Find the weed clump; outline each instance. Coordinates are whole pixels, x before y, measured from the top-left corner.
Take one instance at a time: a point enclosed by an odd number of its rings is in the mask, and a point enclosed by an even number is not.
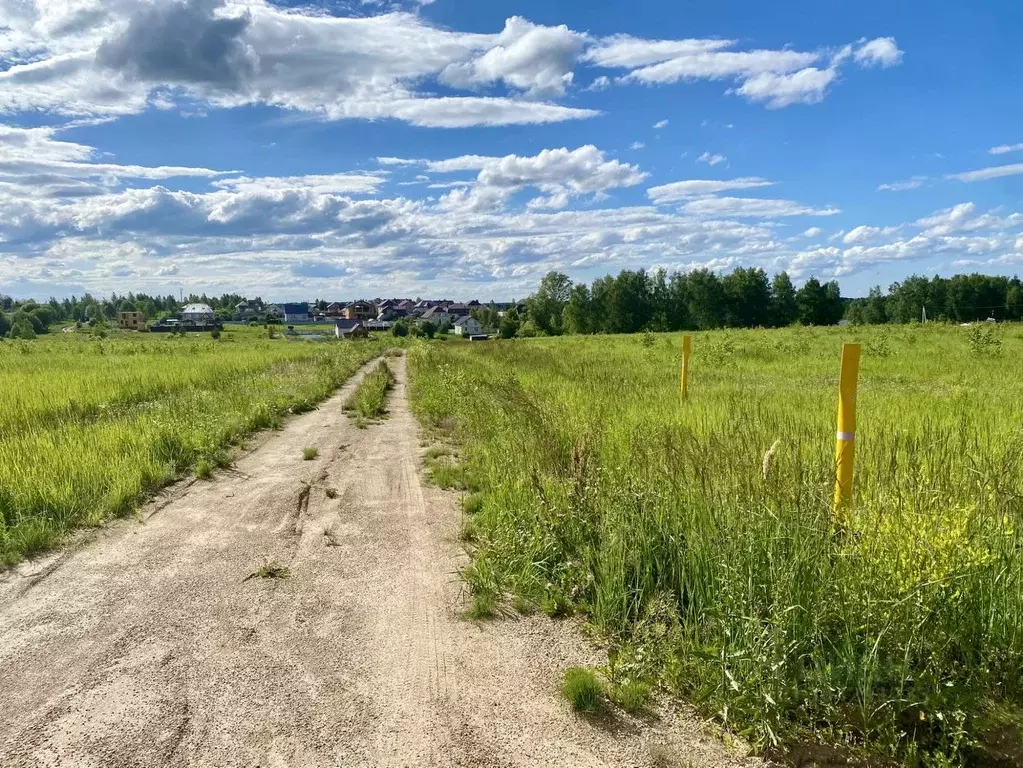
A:
[[[387,394],[393,387],[395,379],[390,367],[385,361],[381,360],[374,370],[365,376],[345,403],[345,409],[350,415],[358,420],[376,420],[384,416],[386,412]],[[357,427],[365,427],[357,421]]]
[[[565,671],[562,687],[562,693],[576,712],[594,713],[599,709],[604,695],[604,686],[593,671],[585,668],[573,667]]]
[[[307,447],[303,449],[303,460],[308,461],[314,460],[318,457],[319,453],[318,448],[314,447]]]

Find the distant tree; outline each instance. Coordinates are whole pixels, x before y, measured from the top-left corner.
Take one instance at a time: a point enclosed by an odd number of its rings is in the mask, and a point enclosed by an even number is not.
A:
[[[564,308],[568,301],[572,283],[570,279],[563,273],[551,271],[542,279],[536,293],[527,300],[527,305],[529,317],[539,330],[549,335],[556,335],[562,332],[562,319]]]
[[[11,322],[7,315],[4,312],[0,311],[0,337],[6,336],[11,329]]]
[[[593,314],[593,307],[589,288],[584,284],[580,283],[573,286],[570,292],[569,298],[563,310],[562,324],[563,332],[571,334],[586,334],[593,333],[596,329],[596,319]]]
[[[804,325],[827,325],[828,310],[827,306],[828,300],[824,288],[816,277],[811,277],[806,282],[797,292],[796,296],[799,313],[799,321]]]
[[[753,327],[769,325],[770,289],[766,273],[761,268],[746,268],[738,267],[721,281],[726,305],[726,324],[733,327]]]
[[[774,276],[771,286],[769,313],[771,325],[775,327],[786,327],[797,321],[799,316],[799,311],[796,298],[796,290],[787,272],[783,271]]]
[[[424,336],[431,339],[435,336],[438,330],[437,326],[432,321],[426,320],[419,326]]]
[[[397,337],[407,337],[409,334],[409,330],[408,321],[402,319],[395,322],[391,327],[392,336]]]
[[[720,278],[714,273],[706,269],[697,269],[689,273],[687,277],[687,293],[688,313],[697,329],[703,330],[723,327],[725,320],[724,293]]]
[[[499,335],[506,340],[516,336],[520,327],[520,323],[517,311],[513,307],[505,312],[504,316],[501,320],[499,328]]]
[[[888,322],[885,297],[880,286],[875,286],[870,289],[867,299],[862,304],[862,322],[869,324],[880,324]]]

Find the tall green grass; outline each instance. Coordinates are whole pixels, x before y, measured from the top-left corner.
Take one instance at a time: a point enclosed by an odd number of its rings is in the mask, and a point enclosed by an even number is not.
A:
[[[280,426],[287,414],[307,410],[330,393],[383,347],[377,342],[317,345],[268,339],[246,330],[225,333],[220,342],[204,337],[174,338],[140,335],[102,340],[77,335],[41,338],[33,342],[0,342],[0,566],[51,546],[75,527],[94,525],[134,509],[149,493],[196,466],[205,474],[227,460],[226,449],[254,430]]]
[[[797,329],[695,334],[688,402],[679,402],[679,335],[539,339],[464,346],[420,345],[409,356],[413,405],[426,422],[452,424],[464,446],[466,483],[479,497],[473,518],[474,562],[465,574],[474,593],[491,597],[516,593],[554,613],[576,610],[609,638],[615,673],[620,680],[657,682],[688,698],[760,747],[781,750],[802,741],[835,743],[910,765],[971,764],[985,752],[985,735],[1005,721],[1018,723],[1023,659],[1023,329],[999,326],[996,344],[977,345],[967,329],[930,325],[898,328]],[[862,341],[855,504],[848,529],[836,532],[831,509],[840,342]]]
[[[345,404],[345,408],[350,414],[365,419],[378,419],[386,413],[387,396],[395,380],[389,365],[382,359],[377,366],[360,381],[355,391],[350,395]]]

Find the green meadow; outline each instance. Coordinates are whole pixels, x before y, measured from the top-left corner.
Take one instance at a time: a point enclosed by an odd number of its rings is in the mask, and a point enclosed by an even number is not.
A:
[[[473,344],[418,344],[409,355],[413,406],[438,441],[456,444],[463,462],[443,470],[444,483],[465,489],[463,532],[473,556],[463,575],[476,601],[471,615],[538,608],[552,615],[578,614],[609,646],[603,675],[609,691],[657,689],[689,699],[706,715],[759,749],[780,754],[813,743],[865,756],[870,764],[969,765],[994,760],[1000,741],[1018,739],[1023,633],[1023,329],[1016,325],[962,327],[934,325],[722,331],[694,333],[688,400],[679,400],[680,334],[541,338]],[[854,500],[845,520],[837,520],[832,507],[838,382],[842,342],[861,342]]]
[[[31,341],[0,342],[0,564],[8,564],[54,545],[75,528],[94,525],[136,509],[147,496],[174,479],[194,470],[201,478],[231,461],[231,450],[254,430],[280,427],[286,415],[311,409],[383,348],[378,342],[314,343],[270,337],[263,328],[226,330],[218,341],[203,333],[180,337],[161,334],[113,333],[105,339],[82,334],[53,334]]]

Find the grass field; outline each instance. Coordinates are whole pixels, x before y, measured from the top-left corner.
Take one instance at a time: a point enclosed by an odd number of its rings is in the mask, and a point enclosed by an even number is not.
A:
[[[1023,327],[969,328],[931,325],[878,328],[798,329],[695,333],[688,402],[678,399],[680,334],[554,338],[467,345],[418,345],[409,354],[413,405],[424,422],[460,444],[473,562],[463,573],[479,604],[537,605],[552,615],[579,612],[610,644],[604,676],[613,687],[652,682],[686,698],[761,749],[783,751],[796,744],[821,743],[868,754],[870,764],[967,765],[992,760],[999,740],[1019,743],[1023,638]],[[862,342],[855,500],[846,527],[836,526],[832,507],[837,386],[842,341]]]
[[[229,449],[254,430],[279,427],[287,414],[310,409],[383,348],[378,342],[316,344],[269,338],[263,328],[227,329],[218,342],[203,334],[179,338],[162,335],[114,333],[104,340],[77,334],[55,334],[29,342],[0,342],[0,566],[51,546],[75,527],[90,526],[135,509],[148,494],[191,469],[203,478],[230,461]]]

